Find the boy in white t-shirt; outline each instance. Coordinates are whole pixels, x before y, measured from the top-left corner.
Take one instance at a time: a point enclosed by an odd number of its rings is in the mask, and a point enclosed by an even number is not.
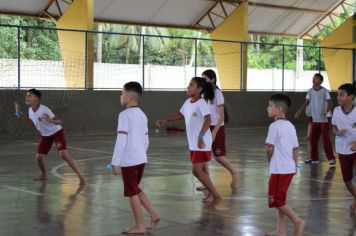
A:
[[[147,151],[149,143],[148,134],[148,121],[146,115],[138,106],[139,98],[143,90],[141,86],[138,82],[129,82],[124,85],[121,97],[121,105],[127,108],[119,114],[118,122],[117,137],[116,143],[112,159],[112,173],[115,175],[121,173],[124,186],[124,196],[129,198],[130,204],[135,220],[135,224],[134,225],[123,230],[123,234],[129,234],[146,233],[141,210],[141,204],[146,210],[150,217],[150,222],[146,229],[154,229],[160,221],[160,217],[151,204],[146,194],[139,187],[147,160]]]
[[[294,223],[294,236],[298,236],[302,235],[305,224],[305,221],[298,217],[298,216],[286,203],[287,192],[292,179],[297,170],[297,161],[299,153],[299,146],[295,128],[292,123],[287,120],[285,116],[288,108],[291,104],[290,98],[284,94],[276,94],[270,97],[267,109],[269,117],[275,120],[269,127],[265,148],[266,148],[266,156],[269,163],[269,181],[268,190],[269,208],[277,208],[277,229],[273,232],[265,234],[268,235],[287,235],[286,224],[286,216]]]
[[[306,100],[298,110],[295,115],[296,120],[300,116],[305,108],[309,105],[310,107],[310,112],[312,119],[312,126],[309,140],[311,149],[310,155],[310,159],[305,161],[306,164],[319,164],[319,157],[318,144],[321,135],[323,140],[324,150],[330,166],[334,167],[336,163],[331,140],[330,135],[330,125],[331,119],[330,112],[332,108],[332,103],[330,95],[328,90],[321,86],[323,80],[323,76],[318,73],[313,76],[313,87],[307,92]]]
[[[66,141],[63,129],[61,125],[61,120],[55,116],[49,108],[42,104],[40,104],[41,94],[39,90],[35,89],[31,89],[27,91],[26,98],[26,105],[29,106],[29,113],[28,117],[23,114],[19,105],[16,101],[15,106],[16,113],[18,117],[22,116],[25,120],[31,122],[36,128],[40,134],[40,141],[37,149],[37,153],[36,158],[41,172],[40,176],[34,178],[34,180],[47,180],[48,176],[46,171],[44,159],[50,150],[54,142],[58,151],[59,156],[61,156],[78,176],[80,180],[80,185],[85,185],[86,182],[79,169],[73,160],[71,156],[67,150]]]
[[[351,211],[352,215],[356,213],[356,187],[352,180],[353,178],[353,170],[356,163],[356,109],[353,103],[355,96],[355,90],[351,84],[342,84],[338,89],[338,94],[337,99],[340,106],[335,108],[332,120],[333,129],[333,133],[337,136],[335,138],[336,152],[338,153],[343,179],[346,186],[349,191],[352,195],[354,199],[350,206]]]
[[[192,171],[194,175],[204,186],[212,197],[212,201],[207,204],[208,206],[215,207],[222,202],[222,197],[217,191],[207,172],[208,171],[205,167],[206,163],[211,160],[212,134],[210,130],[211,114],[208,105],[206,101],[210,101],[214,99],[214,87],[202,77],[193,77],[190,82],[188,88],[188,92],[189,98],[185,102],[178,113],[167,118],[158,120],[156,123],[159,127],[173,121],[184,119],[185,121],[188,141],[191,159],[193,166]],[[211,199],[205,199],[208,201]]]

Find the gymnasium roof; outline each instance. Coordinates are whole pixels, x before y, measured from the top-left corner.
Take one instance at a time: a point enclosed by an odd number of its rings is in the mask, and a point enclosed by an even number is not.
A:
[[[150,26],[171,27],[212,31],[222,23],[234,10],[243,1],[235,0],[94,0],[94,18],[96,22],[102,22],[126,24],[133,24]],[[311,38],[316,34],[326,25],[333,24],[338,17],[342,17],[346,14],[348,16],[354,13],[347,10],[349,7],[355,8],[353,0],[250,0],[248,12],[248,24],[249,33],[254,34],[266,34],[294,36],[304,38]],[[0,0],[0,14],[5,14],[27,16],[57,20],[62,16],[74,0]]]

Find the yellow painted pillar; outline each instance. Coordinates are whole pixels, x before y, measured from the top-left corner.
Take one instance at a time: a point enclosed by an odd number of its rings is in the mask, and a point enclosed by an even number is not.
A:
[[[93,88],[93,58],[94,54],[93,45],[93,33],[88,33],[86,38],[85,32],[79,32],[63,31],[59,30],[58,35],[65,75],[66,87],[71,88]],[[94,24],[94,0],[75,0],[66,11],[64,14],[56,23],[57,28],[83,30],[93,30]],[[87,43],[85,42],[87,37]],[[88,53],[86,54],[86,49]]]
[[[212,44],[216,63],[222,89],[240,89],[240,85],[245,91],[247,85],[247,45],[238,43],[230,43],[213,41]],[[248,1],[242,3],[225,19],[223,23],[214,30],[211,34],[211,38],[215,39],[235,41],[248,41]],[[241,69],[242,71],[242,80],[241,78]],[[241,86],[241,80],[243,85]]]
[[[322,56],[324,60],[330,84],[331,90],[336,90],[341,84],[348,83],[352,82],[352,50],[328,49],[322,49]],[[356,26],[356,21],[351,17],[350,17],[327,37],[321,41],[320,45],[324,47],[334,47],[355,49],[356,45],[353,41],[353,27]]]

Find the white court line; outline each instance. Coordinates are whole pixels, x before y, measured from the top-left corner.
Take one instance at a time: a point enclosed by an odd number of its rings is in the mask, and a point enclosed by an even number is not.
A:
[[[22,192],[38,196],[40,196],[45,195],[37,192],[36,192],[20,188],[16,187],[8,186],[4,185],[1,187],[8,189]]]

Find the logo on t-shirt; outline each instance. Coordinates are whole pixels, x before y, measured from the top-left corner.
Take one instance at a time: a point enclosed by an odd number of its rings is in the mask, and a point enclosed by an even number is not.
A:
[[[41,121],[42,121],[41,117],[39,117],[38,120]]]
[[[195,117],[199,114],[197,112],[193,112],[192,115],[194,117]]]

